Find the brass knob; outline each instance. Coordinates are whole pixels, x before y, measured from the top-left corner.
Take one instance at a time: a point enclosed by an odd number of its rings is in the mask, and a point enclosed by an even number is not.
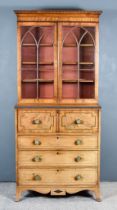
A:
[[[79,156],[77,156],[74,160],[77,162],[79,162],[82,158]]]
[[[35,162],[39,162],[43,159],[39,156],[34,156],[36,157],[32,158],[32,161]]]
[[[84,122],[82,120],[78,119],[77,119],[73,122],[76,124],[82,124]]]
[[[33,179],[36,181],[40,181],[41,179],[40,175],[34,175]]]
[[[77,181],[82,179],[82,176],[81,175],[77,175],[77,177],[76,175],[74,179]]]
[[[38,139],[35,139],[33,142],[34,145],[40,145],[41,143],[42,142]]]
[[[82,144],[82,140],[78,139],[75,141],[75,145],[81,145]]]
[[[37,124],[41,124],[41,120],[40,119],[36,119],[32,121],[32,124],[39,125]]]

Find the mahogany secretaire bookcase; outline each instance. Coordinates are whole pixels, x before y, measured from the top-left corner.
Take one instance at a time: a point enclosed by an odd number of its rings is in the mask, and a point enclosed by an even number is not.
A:
[[[81,11],[77,10],[73,11],[50,11],[15,11],[17,18],[18,71],[18,103],[16,107],[16,175],[17,179],[16,196],[16,200],[19,200],[22,192],[26,190],[33,190],[44,194],[59,195],[63,195],[75,193],[84,190],[89,190],[95,193],[96,200],[100,201],[100,107],[98,103],[98,66],[99,44],[99,32],[98,25],[101,12],[97,11]]]

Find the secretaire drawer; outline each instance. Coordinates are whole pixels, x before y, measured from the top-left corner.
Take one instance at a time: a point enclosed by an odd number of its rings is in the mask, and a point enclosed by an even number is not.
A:
[[[18,155],[18,162],[19,166],[26,166],[24,167],[33,166],[31,167],[36,166],[34,167],[41,166],[60,166],[64,165],[81,166],[97,166],[97,155],[98,155],[97,151],[20,151]]]
[[[83,110],[75,111],[73,110],[69,111],[64,110],[60,111],[60,119],[59,124],[60,128],[60,132],[84,132],[82,133],[91,132],[96,132],[98,129],[98,111],[96,110],[90,110],[92,111],[87,110]]]
[[[79,168],[67,169],[56,169],[52,168],[54,169],[20,169],[18,173],[19,173],[19,184],[22,185],[34,185],[38,186],[43,185],[70,185],[68,186],[73,185],[77,186],[82,185],[95,185],[97,182],[97,169],[93,168],[87,168],[83,169]]]
[[[36,110],[18,110],[18,132],[28,133],[32,133],[49,132],[55,132],[56,128],[56,112],[51,110],[52,111]]]
[[[54,136],[46,136],[42,135],[44,136],[39,135],[41,136],[18,136],[18,148],[21,149],[27,149],[38,150],[36,149],[42,150],[46,149],[50,150],[55,149],[65,149],[71,150],[90,149],[97,149],[98,147],[98,137],[97,135],[77,136],[79,135],[73,136],[65,136],[67,135],[61,136],[60,135]]]

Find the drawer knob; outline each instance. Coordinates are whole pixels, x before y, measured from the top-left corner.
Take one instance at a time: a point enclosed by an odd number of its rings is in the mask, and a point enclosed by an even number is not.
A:
[[[77,119],[73,122],[76,124],[82,124],[84,122],[82,120],[78,119]]]
[[[33,163],[34,162],[38,162],[42,161],[42,158],[39,156],[34,156],[36,157],[32,158]]]
[[[77,181],[82,179],[82,176],[80,174],[74,177],[76,178],[73,178]]]
[[[34,175],[33,179],[36,181],[40,181],[41,179],[40,175]]]
[[[82,140],[78,139],[75,141],[75,145],[81,145],[82,144]]]
[[[82,158],[79,156],[78,155],[75,159],[74,158],[75,162],[79,162]]]
[[[36,119],[32,121],[32,124],[39,125],[37,124],[41,124],[41,120],[40,119]]]
[[[42,142],[38,139],[35,139],[33,142],[34,145],[40,145],[41,143]]]

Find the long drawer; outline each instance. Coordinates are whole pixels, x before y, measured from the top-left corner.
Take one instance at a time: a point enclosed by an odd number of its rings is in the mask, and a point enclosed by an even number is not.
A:
[[[46,185],[68,185],[73,185],[77,186],[84,185],[95,185],[97,182],[97,169],[93,168],[87,168],[83,169],[79,168],[67,169],[56,169],[52,168],[54,169],[20,169],[18,172],[19,180],[19,184],[22,185],[31,185],[35,186]]]
[[[80,132],[87,133],[85,132],[92,133],[98,131],[98,126],[99,128],[98,121],[98,111],[96,110],[76,110],[78,111],[70,110],[63,110],[61,111],[60,112],[60,119],[59,124],[60,132],[68,132],[66,133],[75,132]]]
[[[40,149],[38,150],[45,149],[64,149],[68,150],[70,149],[74,150],[85,149],[97,149],[98,147],[98,138],[96,135],[88,136],[77,136],[79,135],[73,136],[59,136],[61,135],[55,136],[46,136],[42,135],[44,136],[18,136],[18,145],[19,149],[36,149],[34,150]]]
[[[61,151],[57,150],[59,151],[20,151],[18,156],[18,165],[27,167],[30,166],[59,166],[63,165],[80,166],[97,166],[97,151]]]

